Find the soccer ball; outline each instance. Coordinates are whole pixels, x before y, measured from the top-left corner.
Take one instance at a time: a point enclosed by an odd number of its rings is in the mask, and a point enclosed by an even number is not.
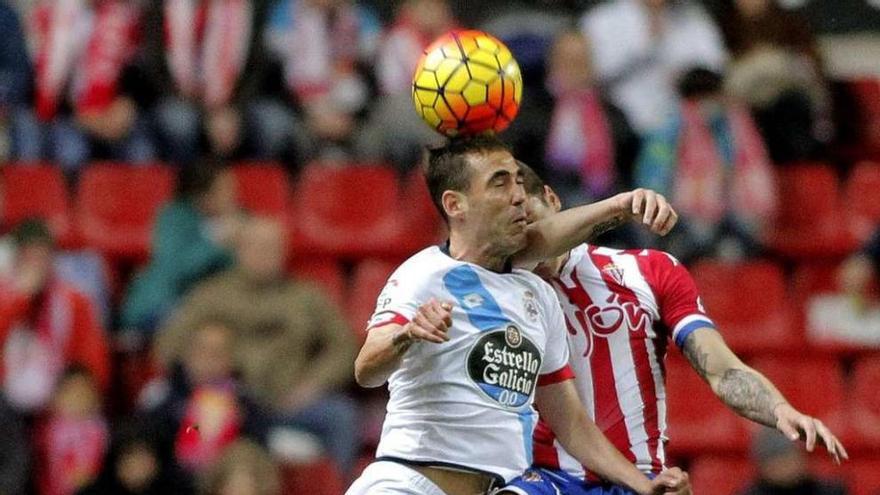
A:
[[[426,50],[418,63],[413,79],[413,99],[416,111],[426,123],[439,132],[448,136],[480,134],[489,131],[500,132],[507,128],[517,114],[522,95],[522,76],[518,65],[508,48],[499,40],[484,32],[473,30],[461,30],[448,33],[435,40]]]

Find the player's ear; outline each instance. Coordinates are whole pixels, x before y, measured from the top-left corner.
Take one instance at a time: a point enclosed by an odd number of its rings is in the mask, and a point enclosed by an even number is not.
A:
[[[554,212],[559,212],[562,208],[561,200],[557,194],[553,190],[549,185],[544,185],[544,199],[545,203],[552,207]]]
[[[460,218],[468,209],[468,204],[466,196],[460,192],[449,190],[445,190],[441,198],[441,202],[448,218]]]

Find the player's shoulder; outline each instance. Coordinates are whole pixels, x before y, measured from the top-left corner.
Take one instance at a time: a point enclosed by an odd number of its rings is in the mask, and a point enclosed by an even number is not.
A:
[[[416,253],[402,263],[392,274],[390,279],[405,283],[410,286],[425,285],[430,285],[443,276],[446,272],[457,264],[457,261],[444,254],[442,250],[436,246],[430,246]]]

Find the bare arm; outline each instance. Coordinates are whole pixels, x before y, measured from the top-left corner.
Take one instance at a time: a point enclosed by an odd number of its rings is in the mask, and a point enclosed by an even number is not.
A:
[[[432,300],[420,306],[413,320],[403,325],[392,323],[370,329],[366,340],[355,361],[355,378],[360,387],[373,388],[383,385],[400,364],[405,353],[415,341],[420,340],[438,344],[448,341],[447,331],[452,324],[451,317],[452,306],[448,303],[440,303]]]
[[[562,382],[538,387],[536,394],[536,405],[539,409],[542,418],[548,423],[562,446],[580,462],[607,481],[628,487],[640,494],[665,493],[667,488],[681,488],[687,484],[687,477],[678,471],[672,476],[668,473],[652,482],[631,463],[611,444],[587,414],[580,401],[572,381],[568,380]]]
[[[527,232],[528,240],[526,248],[514,256],[514,265],[529,268],[542,261],[559,256],[580,244],[588,241],[633,219],[639,219],[655,233],[661,235],[668,233],[677,221],[678,216],[663,196],[653,191],[641,189],[619,194],[602,201],[565,210],[530,225]]]
[[[808,452],[813,450],[817,435],[825,444],[830,455],[839,462],[840,457],[848,458],[846,451],[840,442],[821,421],[803,414],[793,408],[779,391],[765,376],[743,363],[727,346],[718,332],[710,328],[701,328],[692,333],[685,342],[682,351],[698,374],[709,384],[715,394],[730,408],[741,416],[769,427],[777,429],[793,440],[804,437]]]

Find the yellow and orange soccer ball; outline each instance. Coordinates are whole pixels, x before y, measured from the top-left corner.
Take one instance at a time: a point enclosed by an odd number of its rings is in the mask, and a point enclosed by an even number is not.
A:
[[[522,78],[520,70],[510,51],[502,42],[485,32],[473,30],[459,30],[445,34],[432,43],[425,51],[417,66],[413,79],[413,99],[416,111],[428,125],[446,136],[473,135],[489,132],[499,133],[508,127],[517,114],[522,94]]]

